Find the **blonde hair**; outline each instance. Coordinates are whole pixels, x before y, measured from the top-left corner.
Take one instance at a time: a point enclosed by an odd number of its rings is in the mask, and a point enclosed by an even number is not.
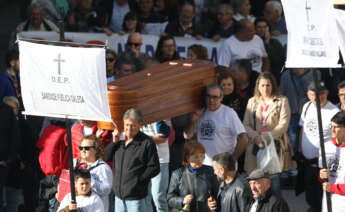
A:
[[[254,91],[254,97],[260,97],[261,95],[259,91],[259,86],[260,80],[264,79],[269,80],[272,86],[272,91],[271,95],[274,97],[276,97],[280,96],[280,92],[276,82],[276,80],[272,73],[266,72],[262,72],[258,77],[256,81],[256,83]]]

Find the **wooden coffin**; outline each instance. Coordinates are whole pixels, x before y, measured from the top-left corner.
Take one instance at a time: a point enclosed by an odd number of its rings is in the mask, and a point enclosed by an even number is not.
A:
[[[140,72],[118,79],[113,82],[108,84],[108,95],[112,119],[120,130],[123,130],[123,123],[122,119],[125,111],[131,108],[139,109],[142,113],[145,124],[167,119],[194,111],[200,107],[201,99],[201,93],[206,85],[216,82],[215,64],[211,61],[195,60],[179,60],[150,66],[150,67]],[[112,123],[98,122],[98,127],[102,129],[108,129],[112,130],[114,128]]]

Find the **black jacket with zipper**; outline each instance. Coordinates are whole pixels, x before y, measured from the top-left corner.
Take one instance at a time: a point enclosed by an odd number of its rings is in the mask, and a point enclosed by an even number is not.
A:
[[[175,170],[172,174],[168,191],[167,196],[168,203],[170,207],[177,209],[182,212],[183,204],[183,200],[186,195],[191,194],[193,195],[193,199],[191,203],[191,212],[211,212],[207,204],[207,200],[210,196],[210,193],[215,199],[218,189],[218,182],[216,177],[213,173],[213,171],[211,167],[204,165],[198,169],[195,174],[190,171],[187,167],[183,167]]]
[[[240,212],[245,212],[248,204],[249,204],[252,199],[252,193],[249,185],[247,180],[246,179],[245,175],[242,175],[237,172],[235,176],[235,177],[231,183],[227,184],[223,181],[220,185],[218,194],[217,199],[220,206],[220,207],[217,208],[217,212],[223,211]],[[223,198],[221,198],[221,195],[223,191]]]
[[[159,159],[157,153],[156,146],[152,140],[148,136],[141,132],[139,132],[129,144],[125,147],[125,141],[121,140],[117,143],[112,143],[108,144],[105,150],[106,156],[106,161],[110,161],[113,160],[113,189],[117,197],[123,200],[137,200],[145,198],[148,192],[148,186],[150,179],[159,174],[160,170]]]
[[[280,196],[274,193],[271,188],[270,189],[266,191],[263,195],[258,198],[258,205],[256,211],[257,212],[289,212],[289,208],[288,205],[284,199]],[[255,200],[253,199],[251,203],[252,204],[247,205],[249,206],[247,211],[249,212]]]

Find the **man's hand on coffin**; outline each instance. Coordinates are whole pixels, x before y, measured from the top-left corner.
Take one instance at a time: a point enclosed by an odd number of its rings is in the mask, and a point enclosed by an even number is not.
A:
[[[112,139],[113,143],[118,143],[120,139],[120,132],[116,127],[112,133]]]

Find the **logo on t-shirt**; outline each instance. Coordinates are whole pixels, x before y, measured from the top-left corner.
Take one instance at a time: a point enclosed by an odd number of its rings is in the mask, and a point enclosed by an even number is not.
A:
[[[252,67],[259,67],[261,62],[261,57],[256,50],[252,50],[247,53],[247,58],[251,61],[252,65]]]
[[[337,171],[341,169],[341,164],[340,166],[338,158],[334,157],[332,157],[328,159],[327,164],[329,169],[330,175],[330,176],[335,177],[337,177]]]
[[[311,135],[309,136],[317,137],[319,135],[318,126],[317,120],[313,119],[308,119],[310,120],[306,120],[305,129],[306,134]]]
[[[201,139],[208,140],[212,140],[214,136],[215,132],[216,129],[215,124],[213,120],[205,120],[201,122],[200,127],[200,131]]]

